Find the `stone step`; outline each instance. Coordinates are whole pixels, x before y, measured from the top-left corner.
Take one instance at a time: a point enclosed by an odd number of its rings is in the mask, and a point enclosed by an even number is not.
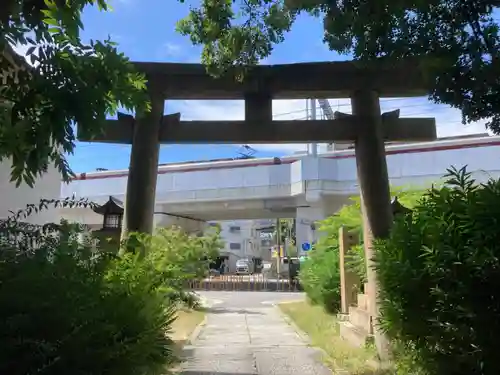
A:
[[[369,300],[367,294],[357,294],[357,307],[363,310],[368,311],[369,311]]]
[[[364,347],[373,340],[373,336],[359,327],[355,326],[351,323],[347,321],[342,321],[344,322],[339,322],[339,326],[340,336],[354,347]]]
[[[372,333],[371,317],[369,312],[363,309],[356,307],[351,306],[349,309],[349,322],[355,326],[359,327],[368,333]]]

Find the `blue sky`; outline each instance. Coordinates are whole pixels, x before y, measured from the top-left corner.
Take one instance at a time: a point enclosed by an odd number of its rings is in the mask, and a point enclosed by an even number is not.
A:
[[[90,7],[84,14],[84,38],[103,39],[109,35],[133,61],[198,62],[201,49],[191,45],[189,39],[176,33],[175,26],[177,21],[187,15],[189,8],[189,2],[182,4],[174,0],[113,0],[113,11],[106,14]],[[292,31],[288,34],[284,43],[276,47],[272,55],[265,63],[285,63],[311,61],[341,60],[346,58],[329,51],[322,41],[322,21],[308,16],[303,16],[298,19]],[[383,110],[401,108],[403,116],[424,117],[434,116],[437,120],[439,136],[483,132],[485,127],[481,124],[475,124],[465,127],[460,122],[460,113],[447,107],[430,104],[425,97],[415,99],[389,99],[382,103]],[[130,150],[130,146],[89,143],[78,143],[75,153],[69,157],[70,163],[75,172],[93,171],[97,168],[119,169],[128,168]],[[243,119],[243,108],[241,102],[199,101],[166,101],[166,113],[180,112],[183,119],[216,120]],[[229,157],[237,156],[240,145],[165,145],[161,147],[160,158],[161,163]],[[274,101],[273,110],[276,118],[304,118],[306,114],[306,100],[292,101]],[[304,145],[252,145],[257,151],[256,156],[279,156],[306,149]],[[331,106],[346,112],[350,111],[348,100],[330,100]],[[195,5],[197,1],[190,1]]]

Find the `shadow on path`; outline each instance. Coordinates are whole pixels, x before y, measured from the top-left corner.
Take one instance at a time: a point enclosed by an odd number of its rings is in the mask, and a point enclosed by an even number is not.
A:
[[[239,373],[230,372],[232,373],[224,372],[214,372],[206,371],[208,372],[202,371],[185,371],[181,373],[184,375],[257,375],[257,373],[256,372],[252,373],[243,373],[237,372]]]
[[[265,315],[265,313],[257,311],[253,311],[248,309],[236,309],[226,308],[209,307],[201,309],[204,311],[208,314],[229,314],[250,315]]]

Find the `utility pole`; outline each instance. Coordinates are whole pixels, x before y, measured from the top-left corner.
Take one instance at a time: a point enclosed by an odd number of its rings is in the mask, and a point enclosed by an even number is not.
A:
[[[317,119],[316,112],[316,99],[310,99],[311,103],[311,113],[310,120],[315,120]],[[311,143],[310,146],[310,152],[311,156],[316,157],[318,156],[318,143]]]
[[[286,234],[285,241],[287,245],[286,249],[286,253],[288,264],[288,273],[290,285],[291,285],[292,281],[292,266],[290,252],[290,245],[289,247],[291,240],[291,228],[290,223],[288,218],[287,221]]]
[[[276,220],[276,236],[277,256],[277,266],[278,280],[280,275],[281,253],[281,235],[280,224],[280,220],[278,217]]]

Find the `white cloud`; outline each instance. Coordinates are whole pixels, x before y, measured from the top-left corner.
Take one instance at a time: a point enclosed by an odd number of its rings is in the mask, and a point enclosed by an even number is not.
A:
[[[163,48],[167,55],[172,56],[178,55],[181,51],[181,49],[180,45],[174,43],[168,42],[163,45]]]
[[[438,137],[468,134],[486,133],[484,122],[474,123],[466,126],[462,124],[460,111],[456,110],[444,105],[437,105],[430,102],[425,98],[390,98],[381,100],[382,112],[401,108],[401,117],[432,117],[436,118]],[[180,111],[183,120],[244,120],[244,107],[242,101],[171,101],[172,107],[169,111]],[[275,100],[273,104],[273,113],[276,119],[305,119],[307,115],[306,106],[306,100]],[[278,154],[286,154],[306,150],[307,144],[260,144],[251,146],[258,150],[274,151]],[[338,110],[342,112],[350,113],[351,111],[349,99],[329,100],[331,106],[334,111]],[[317,118],[321,118],[322,112],[318,107],[317,111]]]

